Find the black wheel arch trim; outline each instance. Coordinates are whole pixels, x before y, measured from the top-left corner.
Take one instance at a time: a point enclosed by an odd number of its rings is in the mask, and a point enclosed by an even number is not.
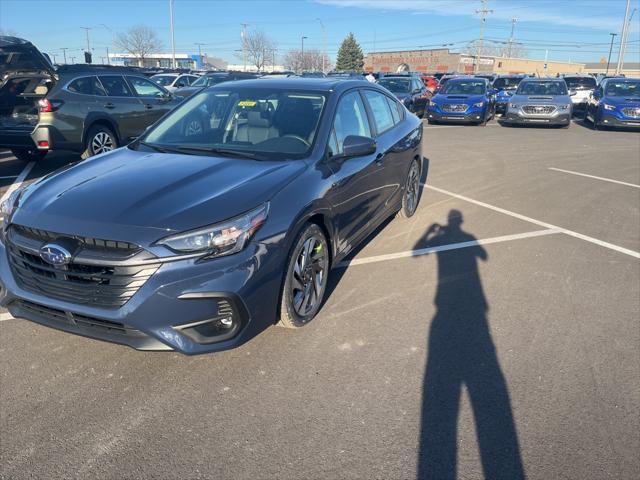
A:
[[[116,122],[110,116],[103,113],[92,112],[87,115],[84,124],[84,129],[82,137],[82,145],[86,146],[87,140],[87,136],[90,129],[97,124],[103,123],[107,125],[113,132],[117,136],[116,141],[120,144],[122,137]]]

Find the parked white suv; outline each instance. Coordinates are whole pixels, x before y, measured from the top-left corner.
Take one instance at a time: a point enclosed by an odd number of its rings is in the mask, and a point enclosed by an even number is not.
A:
[[[596,79],[590,75],[565,75],[564,78],[568,88],[572,93],[575,92],[571,97],[573,105],[573,110],[574,114],[583,113],[586,109],[589,100],[596,87]]]

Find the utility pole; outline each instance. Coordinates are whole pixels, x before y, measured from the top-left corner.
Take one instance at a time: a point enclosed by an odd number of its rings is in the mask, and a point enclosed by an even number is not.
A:
[[[624,58],[626,51],[626,47],[628,42],[628,38],[629,32],[631,28],[631,21],[634,15],[637,10],[638,9],[634,8],[629,17],[629,19],[627,23],[627,29],[622,50],[620,53],[620,69],[619,73],[622,73],[624,65]]]
[[[107,65],[110,65],[109,48],[107,45],[106,49],[107,61]]]
[[[111,44],[114,44],[115,36],[114,32],[110,27],[103,23],[99,25],[110,31],[111,37]],[[109,49],[108,45],[106,48],[107,60],[107,64],[110,65]]]
[[[172,50],[172,66],[175,70],[176,66],[175,45],[174,27],[173,6],[173,0],[169,0],[170,25],[171,44]]]
[[[302,36],[301,39],[301,73],[304,72],[305,61],[304,54],[304,40],[308,38],[306,36]]]
[[[200,68],[202,68],[203,64],[203,59],[201,51],[201,46],[203,45],[207,45],[204,43],[199,43],[197,42],[194,44],[198,46],[199,58]]]
[[[246,45],[246,29],[249,24],[245,23],[241,23],[242,28],[241,33],[242,44],[243,60],[243,71],[247,72],[246,71],[247,58]]]
[[[618,75],[621,71],[622,66],[624,62],[623,58],[627,32],[628,32],[628,27],[630,8],[630,0],[627,0],[626,5],[625,13],[621,35],[617,66],[616,67],[615,74]]]
[[[61,49],[63,52],[64,64],[68,64],[67,63],[66,51],[70,48],[66,47],[62,47]]]
[[[514,33],[515,25],[517,21],[517,18],[513,17],[512,20],[511,33],[509,41],[508,52],[508,58],[512,58],[512,48],[514,37]]]
[[[545,54],[544,69],[545,76],[547,76],[548,64],[548,50],[545,50]]]
[[[52,54],[54,53],[50,54],[53,56],[53,63],[55,66],[56,62],[56,54]]]
[[[93,28],[89,27],[80,27],[80,28],[85,30],[86,32],[87,48],[86,52],[91,52],[90,46],[89,35],[89,31]]]
[[[320,24],[322,30],[323,42],[322,63],[322,72],[325,73],[325,58],[327,55],[327,48],[326,31],[323,23],[320,18],[317,18]]]
[[[487,4],[488,0],[480,0],[482,9],[476,10],[475,13],[480,15],[480,22],[481,20],[480,29],[480,34],[478,48],[478,52],[475,71],[478,72],[480,65],[480,58],[483,53],[484,32],[487,14],[493,13],[493,10],[487,9]]]
[[[617,33],[610,33],[611,37],[611,40],[610,49],[607,62],[607,66],[605,75],[608,75],[611,57],[614,40],[615,36],[617,36]]]

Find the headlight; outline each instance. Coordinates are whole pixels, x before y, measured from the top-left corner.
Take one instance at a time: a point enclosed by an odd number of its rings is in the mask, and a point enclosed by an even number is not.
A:
[[[570,105],[569,104],[565,104],[563,105],[559,105],[559,109],[562,110],[566,110],[570,108]]]
[[[604,109],[607,110],[613,111],[617,108],[613,105],[611,105],[604,103],[606,104],[603,104]]]
[[[484,106],[484,102],[477,102],[479,103],[474,103],[473,106],[479,108],[483,107]]]
[[[157,242],[157,244],[165,246],[174,251],[184,253],[207,253],[211,258],[233,254],[241,251],[252,237],[265,222],[268,214],[269,204],[267,203],[243,215],[215,225],[167,237]]]
[[[9,195],[7,199],[0,204],[0,231],[4,230],[8,225],[11,218],[17,206],[19,198],[23,192],[23,189],[19,189],[21,188],[15,190]]]
[[[518,104],[513,103],[509,103],[508,106],[511,108],[517,108],[519,107]]]

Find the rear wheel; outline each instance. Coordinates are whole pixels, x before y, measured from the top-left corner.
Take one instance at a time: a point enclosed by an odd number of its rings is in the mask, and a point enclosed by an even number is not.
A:
[[[402,200],[402,206],[398,216],[405,218],[409,218],[414,215],[418,205],[420,192],[421,168],[420,162],[416,159],[414,159],[407,175],[404,194]]]
[[[44,150],[40,150],[33,148],[28,148],[26,149],[11,149],[12,154],[19,160],[27,162],[34,161],[38,161],[44,158],[49,151]]]
[[[118,139],[111,129],[103,125],[95,125],[89,129],[87,134],[86,147],[84,151],[81,155],[82,160],[92,156],[111,151],[118,147]]]
[[[326,289],[329,270],[329,259],[328,242],[321,228],[314,224],[307,224],[299,234],[288,257],[286,275],[281,294],[280,319],[278,325],[289,328],[299,328],[310,322],[315,316],[321,307]]]

